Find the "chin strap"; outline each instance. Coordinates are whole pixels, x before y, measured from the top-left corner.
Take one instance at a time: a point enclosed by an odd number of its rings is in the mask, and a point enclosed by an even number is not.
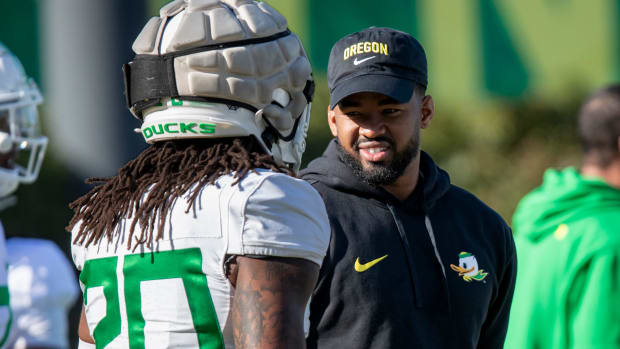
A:
[[[13,195],[2,198],[0,198],[0,211],[4,211],[4,210],[17,204],[17,197]]]

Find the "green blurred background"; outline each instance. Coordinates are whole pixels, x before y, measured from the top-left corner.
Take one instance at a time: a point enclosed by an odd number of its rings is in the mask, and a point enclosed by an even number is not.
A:
[[[413,33],[425,47],[429,63],[429,94],[433,95],[436,105],[436,115],[429,129],[423,131],[423,146],[450,174],[453,182],[473,192],[495,209],[509,222],[518,200],[541,181],[541,175],[546,167],[580,166],[580,147],[576,141],[575,114],[584,96],[595,88],[620,79],[620,0],[531,0],[511,1],[471,0],[467,1],[391,0],[373,1],[273,0],[268,2],[288,18],[290,28],[300,36],[313,65],[318,88],[314,104],[305,162],[319,156],[331,137],[326,123],[326,110],[329,98],[325,74],[330,48],[341,36],[371,26],[388,26]],[[54,147],[55,139],[49,132],[51,148],[46,157],[40,177],[36,184],[19,188],[19,205],[0,214],[7,231],[52,238],[67,250],[68,236],[63,229],[70,216],[67,203],[89,188],[79,184],[85,178],[69,166],[61,151]],[[0,39],[22,60],[29,74],[42,85],[44,95],[50,94],[46,81],[46,55],[41,52],[44,45],[45,17],[42,13],[43,2],[32,0],[3,2],[0,8],[6,15],[0,25]],[[119,53],[121,63],[131,57],[130,44],[148,18],[157,15],[159,7],[168,1],[156,0],[134,1],[131,9],[118,9],[119,24],[132,26],[125,33]],[[44,131],[48,128],[52,116],[46,102],[41,108]],[[142,149],[141,145],[123,147],[125,161]],[[122,83],[119,64],[115,92],[122,101]],[[138,124],[129,120],[126,129],[134,145],[141,140],[128,129]],[[78,110],[83,119],[89,116],[88,110]],[[132,120],[126,110],[121,118]],[[117,169],[123,162],[110,165]]]

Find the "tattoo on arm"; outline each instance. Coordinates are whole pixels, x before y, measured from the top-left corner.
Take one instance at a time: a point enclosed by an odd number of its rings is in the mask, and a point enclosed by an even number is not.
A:
[[[232,313],[234,341],[236,349],[305,348],[305,341],[303,329],[303,318],[306,304],[310,296],[317,279],[319,267],[310,261],[294,258],[280,258],[256,259],[238,256],[237,260],[238,268]]]

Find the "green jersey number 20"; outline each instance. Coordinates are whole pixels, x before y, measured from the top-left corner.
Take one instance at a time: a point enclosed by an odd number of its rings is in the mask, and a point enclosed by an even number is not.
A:
[[[119,292],[124,292],[129,344],[131,349],[145,349],[145,329],[146,323],[142,307],[143,301],[143,282],[151,281],[176,279],[181,281],[185,294],[198,344],[201,349],[219,349],[224,348],[222,335],[209,290],[206,276],[202,270],[202,256],[199,248],[184,249],[140,254],[125,255],[122,267],[123,288],[119,290],[117,272],[119,256],[87,260],[79,277],[84,286],[84,304],[88,305],[87,288],[102,287],[105,300],[105,315],[98,323],[92,332],[97,348],[103,348],[121,334],[121,311]]]

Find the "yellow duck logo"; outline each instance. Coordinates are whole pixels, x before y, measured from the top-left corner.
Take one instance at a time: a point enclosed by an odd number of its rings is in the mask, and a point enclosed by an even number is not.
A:
[[[459,265],[450,264],[451,269],[459,273],[457,274],[462,277],[466,282],[470,282],[473,280],[480,281],[484,280],[488,273],[478,267],[478,263],[474,255],[470,253],[466,252],[460,252],[459,255]]]

